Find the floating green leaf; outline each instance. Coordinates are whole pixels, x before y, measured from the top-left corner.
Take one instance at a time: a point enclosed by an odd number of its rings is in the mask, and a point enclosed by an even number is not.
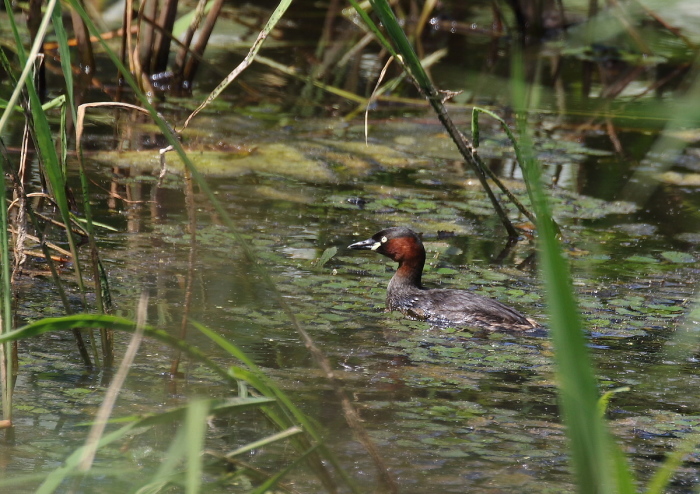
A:
[[[696,262],[695,257],[685,252],[671,251],[666,251],[661,253],[661,256],[667,260],[676,263],[692,263]]]

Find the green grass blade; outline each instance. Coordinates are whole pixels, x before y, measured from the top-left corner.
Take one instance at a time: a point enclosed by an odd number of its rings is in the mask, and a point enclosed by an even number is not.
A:
[[[30,97],[35,135],[39,151],[42,157],[43,169],[50,186],[53,197],[65,226],[65,231],[73,258],[77,281],[83,298],[83,304],[86,309],[88,304],[85,299],[85,293],[80,260],[78,254],[77,245],[71,227],[71,214],[66,191],[66,178],[63,172],[63,168],[55,147],[47,117],[41,106],[40,100],[32,83],[27,80],[27,89]]]
[[[58,42],[58,49],[62,71],[66,87],[64,99],[72,114],[72,121],[75,122],[76,118],[76,112],[74,102],[74,95],[73,76],[71,62],[70,52],[68,44],[68,37],[63,22],[60,1],[52,12],[52,23],[55,35]],[[60,160],[63,175],[66,176],[67,172],[67,160],[68,146],[67,129],[66,104],[61,105],[60,132],[60,145],[61,153]],[[89,208],[89,200],[85,201]]]
[[[186,475],[186,494],[198,494],[202,481],[202,473],[203,469],[202,460],[202,452],[204,448],[205,436],[207,424],[207,417],[209,410],[208,403],[204,400],[195,400],[188,403],[185,426],[187,442],[187,448],[185,453],[187,462]]]
[[[36,494],[51,494],[57,490],[65,479],[75,474],[84,451],[85,447],[83,446],[72,453],[67,459],[63,465],[50,473],[36,491]],[[130,432],[138,426],[135,424],[129,424],[121,428],[105,435],[101,438],[98,444],[98,448],[103,447],[126,436]]]
[[[431,95],[430,89],[432,84],[417,55],[413,49],[405,33],[397,21],[391,8],[386,0],[370,0],[371,5],[387,31],[387,36],[396,44],[396,52],[401,55],[403,62],[416,82],[426,95]]]
[[[624,386],[625,387],[620,387],[607,391],[599,398],[598,403],[598,411],[600,416],[604,417],[607,410],[610,399],[616,394],[622,392],[626,392],[630,391],[630,387]]]
[[[101,437],[98,443],[98,449],[106,446],[130,435],[136,430],[140,431],[158,425],[169,424],[177,420],[184,420],[188,411],[188,407],[181,407],[175,409],[148,416],[136,418],[130,423]],[[86,446],[82,446],[74,451],[66,460],[63,465],[50,473],[36,492],[40,494],[49,494],[54,492],[66,478],[76,475],[81,460],[85,452]],[[230,399],[219,399],[203,400],[204,406],[215,414],[226,412],[231,410],[242,411],[252,407],[258,407],[271,401],[265,398],[234,398]],[[200,448],[197,453],[202,453]],[[178,459],[183,458],[181,454]],[[114,423],[119,421],[110,421]],[[1,480],[0,485],[3,485]]]
[[[245,364],[249,369],[232,367],[229,372],[232,377],[247,382],[263,395],[275,399],[278,403],[284,415],[271,407],[266,408],[265,412],[269,419],[281,429],[288,428],[297,423],[301,425],[306,433],[315,441],[321,445],[321,451],[349,487],[354,492],[360,492],[354,481],[347,473],[335,456],[323,443],[323,439],[312,422],[302,411],[297,408],[289,397],[273,383],[271,383],[261,370],[237,347],[210,329],[196,322],[191,322],[196,328],[224,350]],[[301,445],[301,441],[295,441],[297,448]]]
[[[291,464],[258,487],[251,492],[251,494],[264,494],[270,491],[283,477],[315,451],[318,446],[314,446],[306,451],[295,459]]]
[[[55,318],[45,318],[17,329],[8,333],[0,335],[0,343],[34,337],[49,332],[91,328],[100,329],[111,329],[117,331],[133,332],[135,328],[134,322],[128,319],[115,316],[99,314],[79,314]],[[175,338],[165,331],[146,325],[144,330],[145,335],[156,339],[176,349],[180,350],[197,361],[201,362],[229,382],[236,384],[235,379],[230,376],[228,372],[213,361],[202,351],[186,342]]]
[[[0,117],[0,134],[4,134],[5,127],[7,122],[15,108],[25,82],[30,81],[29,75],[32,73],[35,61],[40,50],[48,27],[52,12],[58,0],[49,0],[46,9],[49,14],[44,16],[37,32],[37,36],[33,43],[28,56],[27,56],[22,44],[22,38],[20,35],[15,22],[14,15],[8,15],[8,19],[17,48],[17,53],[23,66],[23,69],[7,104],[7,107]],[[4,0],[6,12],[11,13],[14,11],[12,3],[8,0]]]
[[[380,29],[367,13],[356,0],[349,0],[349,2],[361,18],[365,24],[376,37],[379,42],[387,49],[392,56],[396,58],[397,54],[390,42],[386,39]]]
[[[260,440],[248,444],[226,454],[227,459],[239,455],[251,451],[288,438],[298,434],[303,433],[303,429],[299,427],[295,426],[283,431],[272,435]]]
[[[86,229],[88,236],[88,242],[91,250],[92,272],[95,288],[97,311],[103,312],[111,307],[104,302],[111,299],[110,293],[103,293],[109,290],[108,285],[101,276],[102,270],[99,265],[100,261],[95,238],[95,232],[89,192],[88,180],[84,169],[82,160],[78,160],[79,166],[79,174],[82,196],[82,209],[85,216]],[[62,72],[66,87],[66,100],[74,123],[77,122],[77,110],[75,106],[73,76],[68,36],[64,26],[59,3],[54,11],[53,16],[53,25],[58,44]],[[103,354],[106,363],[112,361],[111,348],[106,347],[107,335],[102,334]],[[64,154],[61,161],[65,167],[67,148],[67,137],[61,150]],[[62,136],[64,136],[66,119],[62,118]]]
[[[528,183],[533,208],[538,219],[537,223],[539,239],[539,261],[542,278],[546,289],[552,339],[554,343],[558,383],[559,399],[570,445],[571,459],[577,479],[578,491],[582,493],[598,493],[629,492],[633,487],[626,463],[617,460],[616,446],[610,437],[607,428],[598,411],[598,389],[584,334],[579,310],[575,299],[568,267],[557,239],[549,205],[543,189],[539,165],[536,160],[527,120],[527,101],[521,56],[513,55],[514,88],[513,99],[517,114],[517,128],[520,139],[519,144],[525,178]]]
[[[165,485],[179,473],[177,468],[188,448],[187,441],[186,428],[180,428],[171,442],[158,470],[151,482],[143,487],[152,486]]]
[[[14,319],[12,313],[12,295],[10,261],[10,239],[8,233],[10,229],[7,207],[6,189],[4,183],[0,188],[0,236],[0,293],[2,306],[0,313],[0,334],[9,333],[12,329],[12,323]],[[1,345],[2,361],[4,368],[2,374],[4,379],[0,384],[2,388],[1,396],[2,400],[2,419],[7,420],[12,420],[12,380],[13,372],[12,345],[8,342]],[[3,169],[7,164],[3,159]]]
[[[42,105],[42,110],[47,111],[58,108],[62,108],[66,102],[66,95],[61,95],[47,102]]]
[[[133,493],[135,494],[159,494],[166,491],[163,490],[169,485],[169,481],[165,481],[151,482],[141,487]]]
[[[668,454],[663,464],[659,467],[650,481],[645,492],[647,494],[664,494],[672,477],[683,463],[683,459],[689,454],[696,450],[697,446],[700,442],[700,433],[694,432],[685,437],[680,443],[676,445],[674,451]]]
[[[65,81],[66,89],[65,95],[68,102],[68,106],[71,111],[74,123],[76,120],[76,111],[74,99],[74,92],[73,75],[68,36],[65,28],[63,22],[61,7],[59,2],[53,12],[52,19],[52,23],[58,46],[58,51],[60,58],[62,73]]]
[[[70,227],[70,210],[65,188],[66,184],[65,175],[53,141],[50,127],[32,79],[28,77],[34,65],[38,51],[44,38],[56,4],[56,0],[50,0],[48,4],[33,45],[27,57],[21,47],[21,39],[15,25],[13,16],[9,17],[12,28],[18,48],[18,56],[24,68],[13,93],[9,101],[10,105],[0,118],[0,133],[2,132],[22,88],[26,87],[29,98],[33,123],[33,134],[43,167],[43,171],[50,186],[53,197],[66,228],[66,233],[72,255],[78,284],[83,300],[83,304],[87,306],[81,268],[74,236]]]
[[[273,383],[271,383],[261,370],[237,347],[203,325],[193,322],[195,327],[223,349],[230,354],[243,362],[249,368],[232,367],[229,372],[234,378],[246,381],[265,396],[275,398],[288,416],[282,417],[270,410],[271,418],[280,428],[289,428],[296,422],[302,425],[307,433],[317,442],[322,443],[323,439],[316,429],[314,425],[302,411],[297,408],[289,397]]]

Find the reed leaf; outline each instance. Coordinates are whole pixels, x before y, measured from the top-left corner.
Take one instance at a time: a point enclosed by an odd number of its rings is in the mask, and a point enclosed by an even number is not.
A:
[[[269,381],[260,368],[256,365],[235,345],[220,336],[207,327],[195,322],[193,324],[196,328],[231,355],[245,363],[248,369],[233,367],[229,370],[230,375],[235,378],[247,382],[263,395],[274,399],[280,404],[281,414],[270,406],[266,411],[267,417],[281,429],[289,428],[296,423],[301,424],[307,434],[321,446],[321,451],[353,492],[360,492],[352,479],[345,471],[333,453],[324,446],[323,439],[310,419],[297,408],[289,397],[278,387]],[[303,438],[293,438],[299,452],[309,446],[308,441],[303,441]],[[319,475],[323,475],[320,465],[312,464]],[[310,461],[314,460],[313,456]]]
[[[133,332],[135,328],[134,322],[125,318],[101,314],[76,314],[55,318],[45,318],[0,336],[0,343],[30,338],[50,332],[92,328],[129,332]],[[166,332],[145,324],[144,334],[160,341],[174,348],[182,351],[195,360],[202,362],[213,371],[231,383],[236,383],[229,373],[208,357],[204,352],[184,341],[177,339]]]
[[[25,83],[28,79],[33,70],[34,63],[41,48],[51,18],[51,14],[58,0],[49,0],[46,8],[48,13],[42,19],[36,38],[33,43],[27,56],[23,46],[21,37],[13,15],[8,15],[8,21],[17,49],[17,54],[23,67],[22,71],[16,82],[10,98],[7,103],[6,111],[4,111],[0,117],[0,134],[4,133],[5,127],[16,106]],[[9,13],[13,12],[13,6],[11,0],[4,0],[5,10]]]
[[[649,482],[644,494],[663,494],[666,490],[673,476],[682,464],[685,457],[697,449],[697,446],[700,442],[700,432],[691,433],[676,445],[674,450],[668,454],[662,465],[661,464]]]
[[[11,332],[12,327],[12,294],[10,264],[10,239],[8,233],[10,227],[8,215],[6,189],[3,182],[0,190],[0,294],[2,306],[0,312],[0,335]],[[2,344],[0,350],[2,354],[0,358],[0,371],[2,391],[0,394],[2,399],[2,419],[12,421],[12,415],[13,364],[12,351],[12,346],[9,342]],[[4,167],[8,164],[3,159]]]
[[[596,493],[633,492],[632,478],[624,458],[614,443],[598,410],[598,390],[569,271],[551,219],[551,210],[542,186],[541,171],[535,155],[527,119],[528,104],[521,57],[516,54],[513,58],[513,100],[517,115],[517,126],[522,167],[533,207],[537,217],[539,262],[542,279],[546,290],[551,332],[554,345],[557,370],[559,400],[570,446],[571,459],[577,480],[577,490],[582,493]]]
[[[100,313],[110,309],[111,304],[106,304],[105,300],[110,301],[111,297],[109,293],[109,285],[103,275],[104,269],[101,264],[96,243],[95,231],[87,177],[85,171],[82,160],[78,160],[79,168],[79,174],[82,196],[82,210],[85,217],[85,224],[91,255],[92,270],[97,309]],[[71,113],[72,120],[77,126],[77,110],[74,97],[74,89],[71,57],[68,36],[62,20],[60,3],[53,12],[53,25],[57,41],[61,64],[61,70],[65,81],[67,106]],[[103,354],[106,366],[110,364],[113,358],[110,335],[103,333],[101,337]],[[62,120],[62,136],[64,135],[65,127],[64,117]],[[66,143],[62,148],[63,152],[67,154],[67,138]],[[65,165],[65,156],[62,161]]]
[[[80,263],[75,239],[70,227],[71,223],[71,215],[66,192],[66,180],[61,162],[56,150],[48,120],[33,82],[28,76],[36,60],[39,48],[48,28],[57,0],[50,0],[48,4],[36,38],[28,56],[24,52],[21,39],[13,16],[8,17],[16,43],[18,47],[17,53],[20,61],[24,68],[19,78],[18,83],[10,99],[10,105],[0,118],[0,131],[1,133],[23,86],[26,88],[29,97],[30,109],[32,117],[32,132],[43,167],[43,171],[64,224],[66,225],[66,234],[74,261],[74,267],[83,303],[87,307]],[[8,0],[4,0],[8,12],[13,12]]]
[[[103,448],[115,442],[130,436],[137,430],[143,430],[158,425],[170,424],[177,421],[186,419],[189,407],[186,406],[144,417],[132,417],[121,420],[131,420],[126,425],[101,437],[97,445],[98,449]],[[37,494],[50,494],[56,491],[66,479],[80,474],[78,468],[86,450],[86,446],[82,446],[74,451],[66,460],[63,465],[50,473],[36,491]],[[229,399],[219,399],[201,400],[212,415],[220,415],[234,411],[242,411],[252,408],[256,408],[272,401],[266,398],[231,398]],[[103,474],[119,475],[119,472],[104,472],[98,469],[94,474]],[[180,443],[173,441],[171,448],[179,447]],[[178,460],[182,458],[182,453],[180,449],[181,455],[177,456]],[[201,448],[196,452],[201,455]],[[0,486],[4,485],[3,481],[0,481]]]
[[[445,94],[440,92],[431,82],[411,44],[399,24],[391,8],[386,0],[369,0],[372,6],[380,20],[386,30],[388,38],[394,43],[397,58],[433,108],[439,120],[453,141],[466,162],[474,171],[481,185],[508,234],[509,238],[514,241],[520,236],[487,181],[489,175],[485,166],[478,156],[474,147],[457,127],[448,112],[444,104]],[[366,22],[374,23],[364,14],[359,10],[360,14]],[[391,48],[390,53],[395,53]],[[375,31],[376,26],[371,30]]]
[[[202,473],[203,469],[202,460],[202,451],[204,447],[207,424],[207,417],[209,412],[209,408],[206,400],[192,400],[187,408],[185,427],[187,448],[185,450],[187,466],[186,471],[186,494],[198,494],[202,481]]]
[[[298,434],[303,433],[303,429],[299,427],[295,426],[275,434],[268,437],[248,444],[226,454],[227,459],[239,455],[257,449]]]
[[[370,3],[386,29],[388,38],[392,40],[396,48],[396,52],[400,55],[403,62],[408,69],[409,74],[413,77],[417,84],[426,95],[430,96],[432,92],[436,92],[434,87],[423,67],[418,56],[414,50],[405,33],[399,24],[388,2],[384,0],[370,0]]]
[[[178,467],[188,447],[187,442],[186,428],[179,428],[170,444],[158,469],[152,480],[147,484],[139,489],[140,492],[148,492],[149,487],[165,486],[173,478],[178,474]],[[158,489],[152,492],[160,492]]]

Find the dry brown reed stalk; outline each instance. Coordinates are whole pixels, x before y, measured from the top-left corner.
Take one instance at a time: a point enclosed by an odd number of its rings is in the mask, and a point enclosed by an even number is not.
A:
[[[199,27],[205,13],[205,8],[207,4],[207,0],[199,0],[195,12],[195,14],[185,33],[184,40],[176,56],[173,72],[182,80],[182,75],[187,55],[195,33]]]
[[[172,32],[176,17],[178,4],[178,0],[163,0],[160,4],[160,12],[155,24],[158,26],[154,41],[154,49],[155,51],[151,66],[150,74],[156,74],[166,71],[168,60],[170,53],[170,44],[173,37]]]
[[[192,54],[186,62],[182,74],[182,83],[191,89],[192,82],[196,74],[199,62],[203,54],[223,5],[223,0],[214,0],[212,7],[206,17],[201,29],[200,34],[192,50]]]
[[[231,72],[187,118],[179,131],[184,130],[192,119],[202,110],[218,97],[221,93],[226,88],[252,63],[261,47],[274,27],[286,11],[289,5],[290,1],[282,1],[273,13],[264,27],[252,45],[248,53],[241,63]]]

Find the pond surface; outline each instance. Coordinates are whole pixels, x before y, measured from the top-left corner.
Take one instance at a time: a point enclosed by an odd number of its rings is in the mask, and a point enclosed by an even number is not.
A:
[[[551,346],[547,336],[478,333],[434,327],[384,311],[385,290],[395,266],[377,254],[347,250],[348,245],[388,226],[407,226],[422,233],[428,253],[424,281],[428,286],[466,289],[504,301],[547,326],[545,299],[536,273],[535,242],[528,235],[508,250],[506,235],[473,174],[466,169],[433,115],[420,108],[370,114],[367,146],[362,119],[297,119],[282,106],[270,104],[203,114],[183,136],[190,153],[279,291],[332,365],[403,493],[573,492],[564,432],[559,420]],[[630,387],[612,397],[608,414],[615,435],[640,478],[646,482],[668,452],[700,423],[695,301],[700,243],[700,189],[697,135],[676,135],[690,144],[668,165],[649,152],[659,135],[653,128],[626,127],[616,134],[628,153],[622,158],[604,132],[581,132],[576,121],[555,122],[556,100],[544,99],[536,119],[537,147],[573,275],[602,391]],[[86,135],[96,220],[114,228],[99,233],[101,254],[108,270],[117,312],[132,318],[141,290],[150,293],[149,322],[174,334],[179,333],[191,247],[181,167],[173,156],[165,183],[157,185],[158,151],[112,152],[113,125],[125,150],[158,140],[152,129],[130,115]],[[329,446],[361,488],[369,493],[378,484],[375,467],[346,424],[339,401],[267,286],[201,193],[196,193],[197,238],[192,317],[243,348],[320,428]],[[84,371],[69,333],[41,337],[21,345],[13,441],[0,447],[0,463],[7,476],[37,475],[11,492],[31,492],[79,446],[111,380],[107,373]],[[168,378],[172,350],[151,340],[144,342],[112,416],[117,417],[174,408],[197,396],[230,396],[232,390],[199,364],[184,362],[182,379]],[[85,480],[80,492],[133,492],[151,478],[165,456],[175,430],[163,425],[98,454],[95,477]],[[492,119],[482,118],[480,155],[525,204],[526,192],[508,140]],[[257,414],[249,412],[209,424],[207,448],[224,452],[276,431]],[[25,321],[58,314],[50,279],[41,275],[21,280],[19,316]],[[289,447],[274,445],[255,450],[245,460],[256,467],[276,472],[297,454]],[[668,492],[694,492],[698,483],[698,454],[687,457]],[[502,104],[498,94],[508,82],[490,72],[477,78],[485,100]],[[285,478],[299,492],[322,491],[312,473],[299,466]],[[187,338],[225,366],[232,365],[211,342],[193,331]],[[625,185],[639,168],[653,179],[645,194],[634,195]],[[471,74],[472,67],[444,67],[436,75],[443,83]],[[466,134],[471,116],[467,107],[453,106],[451,113]],[[597,102],[576,101],[576,112],[596,112]],[[248,492],[250,485],[222,487],[222,492]],[[122,354],[128,338],[116,335],[117,353]],[[512,218],[527,227],[514,208],[507,207]],[[167,114],[178,122],[182,111]],[[336,253],[319,261],[331,247]]]
[[[427,116],[414,121],[399,119],[372,123],[370,147],[364,145],[361,125],[316,120],[299,129],[259,128],[245,145],[255,150],[227,157],[242,162],[229,177],[212,178],[210,183],[301,322],[332,363],[403,492],[559,492],[573,490],[568,470],[563,429],[559,422],[550,345],[547,337],[473,333],[429,327],[383,311],[385,291],[394,266],[376,254],[347,250],[347,245],[390,225],[405,225],[423,232],[428,255],[424,280],[429,286],[460,287],[507,302],[546,324],[543,293],[536,278],[533,241],[524,240],[505,253],[506,235],[472,176],[455,162],[454,150]],[[673,215],[673,225],[652,206],[577,195],[582,166],[598,155],[611,160],[607,151],[569,142],[564,148],[542,152],[547,174],[560,170],[559,185],[551,191],[555,214],[561,225],[603,391],[627,385],[632,390],[614,395],[609,413],[615,433],[643,479],[673,443],[693,428],[699,419],[698,378],[693,352],[664,355],[665,342],[674,338],[683,315],[691,309],[697,278],[697,237],[685,228],[698,196],[696,188],[660,187],[655,204],[674,201],[687,205]],[[369,489],[376,481],[374,467],[347,427],[337,399],[266,286],[205,201],[198,195],[196,274],[192,317],[244,348],[305,411],[321,423],[329,445],[360,484]],[[95,205],[100,221],[117,229],[103,233],[101,247],[119,311],[131,317],[141,289],[151,293],[149,321],[175,334],[179,331],[190,246],[181,177],[171,174],[161,188],[139,163],[116,174],[119,158],[105,164],[109,153],[94,154]],[[17,444],[3,453],[12,472],[47,473],[82,442],[85,426],[101,401],[104,375],[83,371],[68,334],[40,338],[23,349],[17,392]],[[227,388],[196,364],[185,365],[183,380],[168,380],[170,349],[146,341],[115,410],[114,417],[181,404],[188,396],[226,396]],[[98,477],[101,492],[125,492],[149,478],[167,447],[171,432],[157,430],[97,459],[97,467],[126,468],[138,465],[140,474],[115,481],[113,490],[106,489]],[[253,414],[210,430],[212,443],[230,449],[270,427]],[[496,134],[483,144],[482,155],[502,167],[510,188],[525,200],[524,188],[507,161],[497,161],[505,145]],[[50,288],[39,278],[26,283],[22,312],[26,317],[54,314],[51,308],[37,303]],[[293,161],[282,163],[281,170],[248,171],[258,154],[273,160],[276,152]],[[274,448],[257,451],[254,460],[272,468],[288,453]],[[219,117],[210,130],[213,139],[232,139],[218,130],[237,127],[239,116]],[[679,493],[697,480],[693,456],[679,474]],[[289,478],[303,493],[319,489],[302,471]],[[222,359],[212,344],[191,333],[190,341]],[[338,252],[323,265],[314,262],[331,246]],[[108,196],[109,189],[131,202]],[[141,152],[147,163],[156,153]]]

